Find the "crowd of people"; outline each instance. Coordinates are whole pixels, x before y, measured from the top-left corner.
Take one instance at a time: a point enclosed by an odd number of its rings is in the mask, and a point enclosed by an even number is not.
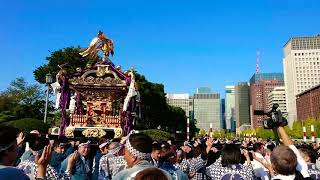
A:
[[[312,179],[320,179],[320,175],[318,159],[320,150],[318,146],[314,141],[312,144],[300,143],[291,140],[283,127],[279,127],[278,131],[281,138],[281,145],[277,145],[273,140],[242,140],[237,138],[231,139],[214,139],[210,137],[195,138],[191,141],[186,141],[180,145],[173,139],[166,141],[155,140],[142,133],[133,133],[120,139],[108,139],[102,138],[96,143],[88,141],[44,136],[35,130],[25,135],[17,129],[12,127],[0,127],[0,180],[55,179],[90,180],[125,180],[129,179],[142,180],[203,180],[207,179],[228,180],[253,180],[258,179],[265,180],[274,179],[289,180]]]

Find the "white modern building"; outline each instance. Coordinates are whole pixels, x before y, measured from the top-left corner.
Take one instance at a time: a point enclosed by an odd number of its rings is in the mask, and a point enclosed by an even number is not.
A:
[[[189,94],[185,93],[183,94],[167,94],[166,97],[167,104],[172,105],[170,106],[178,107],[182,108],[185,112],[187,117],[189,117],[189,111],[192,111],[192,99],[191,99]]]
[[[210,127],[210,123],[214,124],[213,125],[213,130],[220,130],[221,125],[220,122],[220,114],[221,116],[220,109],[220,94],[216,93],[213,93],[210,89],[210,92],[208,88],[198,88],[196,93],[195,93],[193,98],[194,104],[194,110],[195,118],[197,122],[196,126],[201,129],[208,131]]]
[[[233,85],[228,85],[230,86],[225,86],[225,113],[226,129],[229,130],[235,130],[235,119],[234,115],[235,101],[235,86]]]
[[[267,107],[268,105],[268,110],[271,110],[274,103],[275,105],[275,103],[279,104],[279,108],[281,111],[281,112],[286,114],[287,113],[286,102],[285,87],[283,86],[279,87],[275,87],[268,95],[268,102]]]
[[[297,119],[296,96],[298,94],[319,84],[320,84],[320,35],[315,36],[307,37],[297,37],[289,39],[285,45],[283,50],[284,56],[283,60],[284,68],[284,74],[285,86],[288,117],[289,125],[292,125],[293,121]]]

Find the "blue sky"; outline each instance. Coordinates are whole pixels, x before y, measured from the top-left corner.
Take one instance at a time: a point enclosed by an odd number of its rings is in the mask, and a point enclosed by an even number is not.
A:
[[[13,79],[20,76],[24,77],[30,82],[34,82],[33,70],[45,62],[45,57],[49,55],[51,51],[70,46],[87,46],[93,36],[100,30],[104,31],[115,43],[115,55],[112,60],[116,65],[121,64],[125,70],[133,66],[151,81],[165,84],[166,92],[173,93],[194,92],[197,87],[204,86],[212,87],[216,92],[223,93],[224,86],[241,81],[248,81],[255,71],[256,53],[257,47],[262,50],[260,68],[261,72],[282,72],[282,47],[290,37],[315,35],[320,33],[320,2],[316,0],[312,1],[278,0],[234,1],[230,0],[220,1],[166,1],[138,1],[59,1],[20,1],[12,0],[1,3],[0,10],[0,55],[1,63],[0,90],[4,90]]]

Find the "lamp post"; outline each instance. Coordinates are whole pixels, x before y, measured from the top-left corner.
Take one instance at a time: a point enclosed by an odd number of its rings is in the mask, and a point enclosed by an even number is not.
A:
[[[46,83],[47,87],[46,96],[45,111],[44,118],[44,123],[46,123],[47,119],[47,115],[48,101],[49,95],[50,85],[52,82],[52,77],[50,73],[49,73],[47,74],[46,75]]]

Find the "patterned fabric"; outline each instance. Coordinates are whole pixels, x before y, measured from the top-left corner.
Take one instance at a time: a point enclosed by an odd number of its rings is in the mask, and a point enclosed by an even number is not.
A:
[[[206,169],[207,168],[203,167],[201,169],[196,172],[194,176],[189,179],[193,180],[204,180],[209,179],[205,173]]]
[[[30,150],[26,151],[22,154],[22,155],[20,159],[21,159],[21,163],[22,162],[26,160],[34,161],[35,159],[35,157],[32,151]]]
[[[16,167],[24,171],[25,174],[32,180],[36,179],[37,171],[37,164],[33,161],[27,160],[22,162]],[[58,174],[54,168],[51,166],[49,164],[46,170],[46,179],[49,180],[58,180],[56,179],[67,180],[71,178],[66,174],[64,174],[58,175]]]
[[[173,164],[166,162],[165,162],[161,164],[160,167],[162,169],[169,173],[171,175],[172,179],[177,180],[187,180],[188,178],[187,174],[186,174],[182,171],[181,170],[176,168]]]
[[[221,163],[221,159],[220,157],[217,161],[208,167],[207,168],[207,173],[211,178],[215,179],[228,180],[232,179],[243,180],[241,179],[248,180],[253,180],[254,178],[254,173],[253,169],[251,165],[247,166],[246,165],[238,164],[232,165],[228,167],[223,167]]]
[[[180,164],[180,169],[187,174],[188,174],[188,175],[193,173],[192,170],[193,172],[191,165],[191,159],[183,159],[181,163]]]
[[[115,176],[115,175],[126,167],[126,162],[124,158],[124,156],[115,156],[111,154],[108,154],[101,157],[99,165],[99,174],[98,179],[101,180],[106,180],[110,179]]]
[[[320,172],[317,168],[316,170],[316,165],[312,163],[308,164],[308,172],[311,178],[311,179],[316,180],[320,180]]]

